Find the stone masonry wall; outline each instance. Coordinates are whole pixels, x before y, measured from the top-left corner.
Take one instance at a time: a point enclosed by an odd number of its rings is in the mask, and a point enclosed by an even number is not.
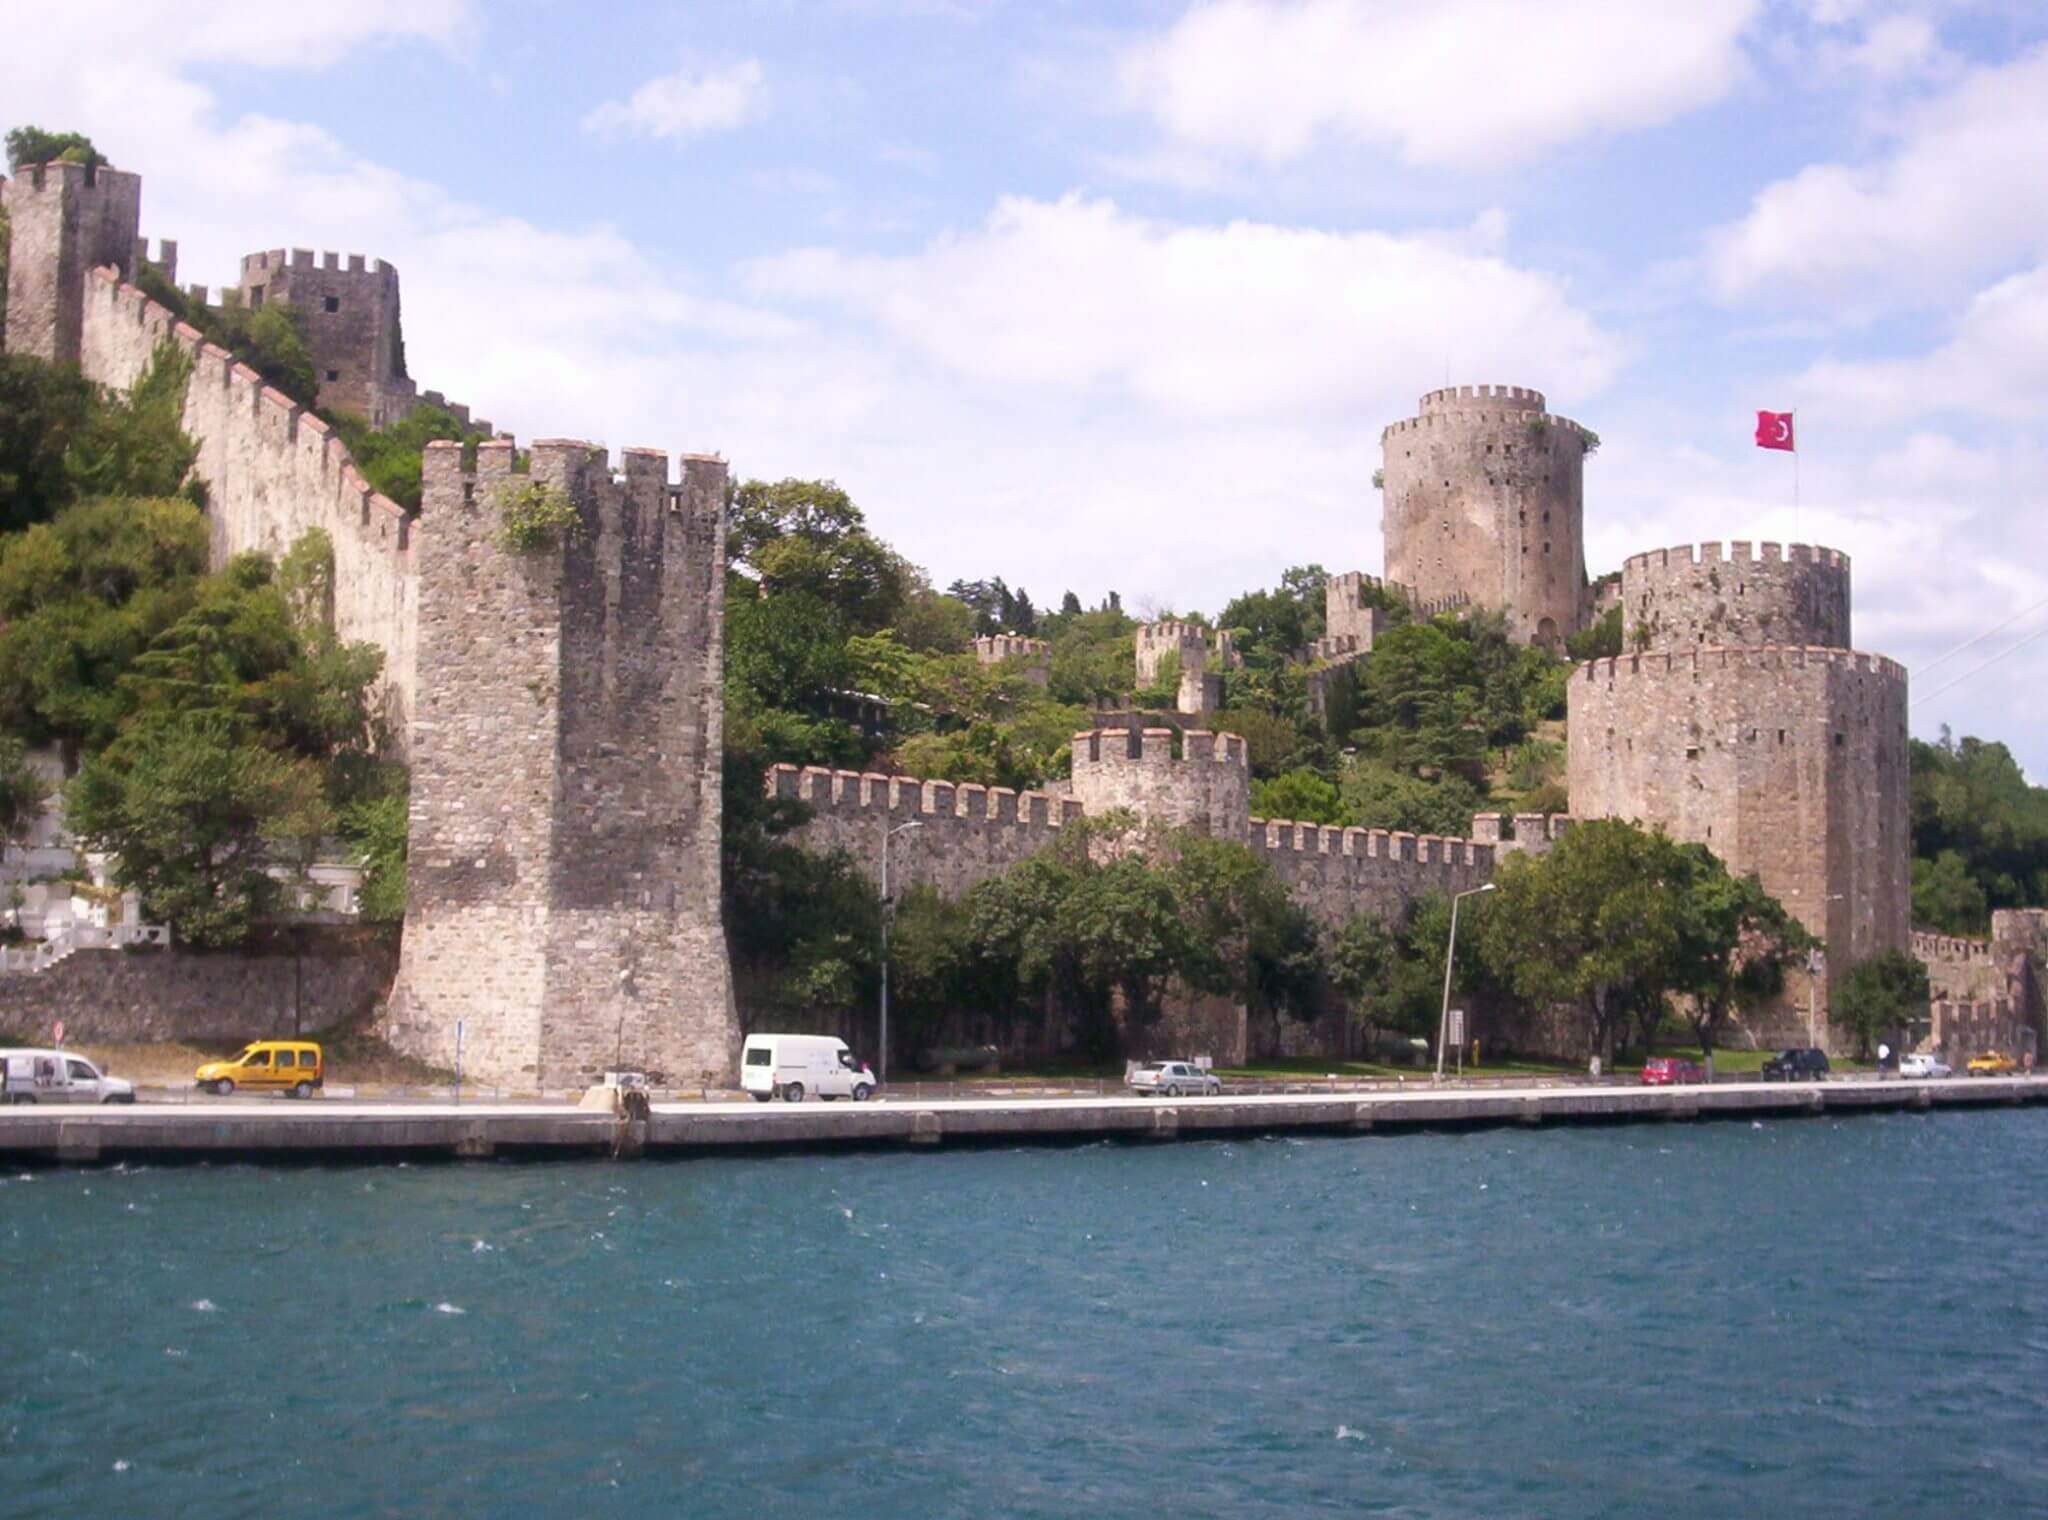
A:
[[[62,162],[39,166],[24,166],[13,181],[0,182],[0,203],[8,212],[11,228],[4,348],[8,351],[60,362],[77,361],[81,339],[83,290],[88,272],[103,264],[130,274],[140,225],[140,175]]]
[[[1249,769],[1245,742],[1239,735],[1193,730],[1182,733],[1166,728],[1148,728],[1139,733],[1128,730],[1092,730],[1073,736],[1072,792],[1089,815],[1098,815],[1117,808],[1133,809],[1145,820],[1195,828],[1221,839],[1244,840],[1249,828]]]
[[[179,949],[87,950],[76,952],[44,973],[0,975],[0,1031],[39,1042],[49,1040],[52,1021],[63,1019],[68,1043],[120,1043],[165,1040],[231,1041],[293,1034],[295,1004],[300,1028],[309,1035],[364,1016],[387,996],[398,963],[397,935],[392,930],[307,929],[301,955],[289,933],[272,935],[236,953],[207,954]]]
[[[425,452],[425,510],[438,530],[420,564],[420,651],[434,678],[423,687],[413,730],[410,892],[404,959],[387,1031],[399,1048],[446,1065],[460,1019],[470,1066],[494,1081],[578,1086],[620,1057],[676,1080],[728,1081],[736,1052],[731,988],[720,917],[718,756],[721,751],[723,462],[690,455],[678,485],[668,483],[666,455],[629,450],[615,478],[601,451],[576,441],[536,442],[529,476],[515,472],[512,444],[485,443],[467,470],[458,444],[431,444]],[[501,544],[502,496],[532,481],[561,490],[578,506],[582,526],[554,548],[517,553]]]
[[[399,276],[395,268],[381,259],[369,264],[362,255],[322,254],[317,261],[311,249],[276,250],[247,255],[241,261],[241,300],[249,307],[281,302],[291,305],[301,322],[318,380],[321,406],[351,412],[380,427],[401,419],[416,404],[416,387],[406,373],[401,329]]]
[[[1507,610],[1511,631],[1524,640],[1554,642],[1579,629],[1584,615],[1583,462],[1591,438],[1579,424],[1547,414],[1541,393],[1516,387],[1478,385],[1425,394],[1418,415],[1383,431],[1383,530],[1387,578],[1408,585],[1423,604],[1452,596]]]
[[[1704,843],[1736,873],[1751,873],[1829,947],[1818,1027],[1824,1032],[1826,992],[1855,962],[1885,950],[1909,948],[1910,884],[1907,791],[1906,675],[1900,666],[1879,656],[1831,649],[1765,647],[1635,656],[1590,661],[1574,670],[1568,697],[1568,779],[1575,817],[1621,817],[1663,828],[1677,840]],[[1787,1010],[1804,1006],[1803,980],[1786,998]]]
[[[1631,652],[1675,652],[1697,647],[1783,645],[1849,648],[1851,595],[1849,558],[1838,551],[1806,545],[1733,541],[1724,557],[1719,543],[1661,549],[1628,557],[1622,570],[1623,648]]]
[[[1249,843],[1271,866],[1297,902],[1326,927],[1334,928],[1361,912],[1397,922],[1410,903],[1430,893],[1449,894],[1481,885],[1493,877],[1496,857],[1492,846],[1454,838],[1252,818]]]
[[[416,679],[417,553],[420,525],[396,503],[370,489],[340,439],[322,422],[137,290],[101,268],[86,276],[80,365],[89,379],[126,389],[145,371],[159,343],[173,341],[195,359],[182,426],[201,445],[195,473],[207,484],[212,560],[218,565],[237,552],[256,549],[280,558],[308,529],[324,529],[334,544],[335,629],[344,640],[372,642],[384,651],[383,709],[395,743],[405,745]]]

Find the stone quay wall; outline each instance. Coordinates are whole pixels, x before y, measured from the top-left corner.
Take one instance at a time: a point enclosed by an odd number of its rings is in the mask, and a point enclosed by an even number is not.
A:
[[[1839,551],[1807,545],[1732,541],[1725,556],[1720,542],[1660,549],[1628,557],[1622,571],[1623,649],[1635,652],[1676,652],[1697,647],[1782,645],[1850,648],[1851,584],[1849,557]]]
[[[391,928],[319,928],[263,934],[237,952],[206,953],[179,948],[95,949],[77,951],[44,972],[0,975],[0,1030],[24,1039],[47,1043],[55,1019],[65,1022],[67,1043],[122,1043],[170,1040],[227,1041],[317,1033],[364,1017],[387,998],[398,963],[398,938]]]
[[[430,444],[425,452],[425,511],[437,528],[420,568],[420,652],[434,678],[423,687],[414,726],[408,912],[403,965],[386,1032],[400,1049],[444,1065],[452,1059],[455,1024],[464,1023],[466,1064],[490,1081],[577,1086],[621,1058],[677,1081],[727,1081],[736,1057],[736,1027],[720,909],[723,461],[686,455],[679,484],[669,482],[667,455],[629,449],[615,475],[602,450],[577,440],[535,442],[528,473],[517,472],[510,441],[483,444],[467,470],[459,444]],[[537,485],[574,503],[581,522],[551,547],[520,552],[503,544],[501,510],[509,494]]]
[[[1583,464],[1592,436],[1578,424],[1546,413],[1541,393],[1517,387],[1478,386],[1443,389],[1423,396],[1418,414],[1383,430],[1382,521],[1387,578],[1413,588],[1416,600],[1426,604],[1453,597],[1506,610],[1512,631],[1521,639],[1553,644],[1580,628],[1586,611],[1583,539]]]
[[[326,531],[334,549],[334,626],[341,639],[373,643],[384,651],[383,710],[395,743],[404,746],[416,687],[417,555],[421,524],[394,501],[370,489],[343,443],[320,419],[294,402],[109,269],[99,267],[85,277],[80,364],[88,378],[124,390],[142,376],[159,344],[171,341],[194,359],[181,425],[201,446],[194,470],[207,486],[212,561],[217,565],[239,552],[254,550],[280,557],[309,529]]]
[[[1736,873],[1753,873],[1807,928],[1827,941],[1827,989],[1855,962],[1888,949],[1908,949],[1910,900],[1906,675],[1900,665],[1879,656],[1835,649],[1766,647],[1627,656],[1586,662],[1574,671],[1568,694],[1568,781],[1575,817],[1620,817],[1663,829],[1680,841],[1704,843]],[[1804,980],[1786,999],[1804,1006]]]

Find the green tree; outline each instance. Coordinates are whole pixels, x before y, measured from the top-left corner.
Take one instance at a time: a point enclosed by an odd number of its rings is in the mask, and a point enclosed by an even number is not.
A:
[[[1915,925],[1954,934],[1980,933],[1989,920],[1990,902],[1984,886],[1971,874],[1969,865],[1960,850],[1943,849],[1931,860],[1922,857],[1912,860],[1912,915]]]
[[[1330,825],[1341,825],[1350,822],[1350,816],[1341,799],[1338,788],[1315,771],[1303,766],[1270,779],[1255,782],[1252,788],[1251,808],[1254,815],[1274,819],[1286,819]]]
[[[1830,1021],[1854,1038],[1859,1058],[1867,1059],[1874,1041],[1897,1032],[1926,1013],[1931,990],[1925,965],[1909,954],[1896,948],[1853,964],[1834,991],[1829,1012]]]
[[[127,393],[100,391],[67,451],[66,465],[75,494],[82,496],[171,497],[186,488],[199,445],[182,431],[184,404],[193,367],[192,360],[176,343],[166,340],[158,345],[147,368]]]
[[[1678,886],[1681,896],[1679,967],[1672,980],[1703,1055],[1710,1056],[1732,1016],[1759,1007],[1782,990],[1784,971],[1814,947],[1816,941],[1753,876],[1735,876],[1701,844],[1679,846],[1686,874]]]
[[[93,386],[70,368],[54,366],[28,355],[0,354],[0,531],[14,531],[49,519],[74,497],[74,484],[66,462],[71,444],[85,426],[98,396]]]
[[[421,506],[423,486],[423,450],[430,441],[476,442],[485,436],[443,408],[421,404],[399,420],[378,430],[357,414],[322,410],[319,415],[337,431],[370,487],[402,506],[416,512]]]
[[[12,846],[21,843],[41,816],[53,790],[49,782],[31,761],[25,746],[15,737],[0,734],[0,844]]]
[[[84,134],[73,132],[51,132],[33,125],[22,125],[7,132],[5,142],[9,166],[14,169],[60,161],[84,164],[96,168],[109,162]]]
[[[358,910],[364,919],[375,922],[401,922],[407,905],[408,797],[402,789],[348,804],[338,815],[339,830],[365,874],[358,892]]]
[[[1615,604],[1583,631],[1569,636],[1566,641],[1567,654],[1575,661],[1617,657],[1622,653],[1623,633],[1623,609]]]
[[[1484,800],[1484,793],[1461,776],[1447,776],[1432,780],[1421,779],[1390,766],[1365,760],[1354,760],[1341,773],[1340,792],[1347,821],[1363,827],[1458,837],[1469,836],[1471,819]]]
[[[1683,980],[1685,938],[1684,890],[1691,864],[1672,841],[1615,819],[1578,824],[1544,855],[1512,854],[1500,868],[1497,890],[1475,915],[1476,943],[1483,958],[1532,1006],[1570,1005],[1578,1014],[1585,1045],[1611,1063],[1619,1038],[1642,1012],[1659,1007],[1667,990]]]
[[[113,854],[115,882],[139,892],[146,915],[171,924],[181,939],[204,948],[239,944],[255,921],[276,904],[280,888],[264,868],[279,853],[307,858],[331,822],[317,765],[273,753],[239,734],[233,720],[222,712],[179,712],[139,725],[108,751],[87,761],[68,788],[67,820],[83,844]]]

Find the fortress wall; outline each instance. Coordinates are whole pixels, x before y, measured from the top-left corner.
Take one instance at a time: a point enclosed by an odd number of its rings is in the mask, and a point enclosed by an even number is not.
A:
[[[810,767],[775,765],[765,778],[769,796],[807,803],[813,816],[793,837],[811,851],[845,850],[879,891],[880,855],[885,831],[915,820],[921,826],[896,836],[889,845],[891,886],[929,885],[948,897],[959,897],[981,881],[1009,869],[1055,841],[1062,826],[1083,816],[1077,799],[1043,792]]]
[[[474,469],[463,469],[460,445],[433,443],[425,451],[425,504],[438,529],[420,560],[420,648],[429,671],[414,729],[408,916],[400,976],[386,1030],[398,1048],[446,1065],[461,1020],[472,1068],[498,1082],[581,1086],[620,1055],[679,1082],[730,1078],[736,1030],[719,904],[723,462],[688,455],[680,484],[668,483],[666,455],[629,450],[615,476],[601,451],[579,441],[536,442],[529,476],[515,472],[510,441],[479,446]],[[554,547],[517,552],[501,543],[501,496],[532,481],[560,488],[577,506],[583,526]]]
[[[1967,1002],[2007,995],[2007,972],[1994,955],[1992,942],[1914,930],[1910,938],[1910,952],[1927,968],[1932,998]]]
[[[78,357],[82,325],[81,294],[89,272],[105,264],[131,274],[138,243],[141,181],[139,174],[60,161],[38,166],[23,166],[12,181],[0,181],[0,201],[10,220],[10,255],[8,267],[4,349],[66,363]]]
[[[416,404],[415,386],[406,373],[402,341],[399,275],[387,261],[304,249],[279,249],[248,255],[241,260],[241,295],[245,305],[288,303],[301,321],[324,407],[356,414],[378,428],[399,420]]]
[[[1835,550],[1804,545],[1732,541],[1725,556],[1720,542],[1656,550],[1628,557],[1623,566],[1624,649],[1636,652],[1678,651],[1703,646],[1795,645],[1846,648],[1850,646],[1851,586],[1849,557]]]
[[[1900,665],[1878,656],[1836,649],[1765,647],[1627,656],[1588,662],[1575,670],[1569,687],[1568,775],[1575,816],[1628,818],[1684,841],[1705,843],[1736,873],[1752,872],[1808,929],[1826,940],[1828,988],[1859,959],[1909,944],[1910,887],[1907,788],[1906,674]]]
[[[1209,631],[1200,625],[1171,620],[1140,625],[1135,634],[1135,662],[1137,685],[1150,686],[1157,678],[1161,661],[1169,654],[1177,656],[1182,672],[1206,670],[1209,646]]]
[[[371,642],[385,651],[384,708],[394,740],[403,747],[412,710],[416,675],[417,578],[414,570],[420,525],[393,501],[369,489],[342,442],[320,421],[142,293],[102,267],[86,278],[81,353],[83,373],[100,383],[126,390],[144,373],[158,344],[169,338],[195,358],[182,426],[201,446],[195,470],[207,486],[213,562],[218,565],[240,551],[259,550],[280,558],[304,532],[322,528],[334,542],[335,631],[345,640]]]
[[[1472,840],[1254,818],[1250,822],[1250,846],[1268,862],[1293,896],[1319,923],[1332,929],[1363,912],[1396,922],[1412,901],[1431,893],[1449,894],[1481,885],[1494,876],[1495,847]]]
[[[1516,387],[1455,387],[1425,395],[1417,415],[1383,430],[1382,507],[1387,579],[1410,587],[1423,609],[1469,602],[1506,609],[1513,631],[1522,639],[1552,642],[1579,629],[1584,615],[1583,462],[1591,436],[1576,423],[1545,413],[1542,394]]]
[[[1097,729],[1076,734],[1072,742],[1072,792],[1090,816],[1117,809],[1131,809],[1147,820],[1196,828],[1220,839],[1241,840],[1247,837],[1249,816],[1249,768],[1245,740],[1236,734],[1154,728],[1141,731]]]

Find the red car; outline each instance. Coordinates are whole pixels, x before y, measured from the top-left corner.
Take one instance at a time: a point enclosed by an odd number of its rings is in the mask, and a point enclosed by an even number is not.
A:
[[[1652,1057],[1646,1061],[1641,1073],[1641,1082],[1646,1085],[1670,1085],[1700,1083],[1706,1079],[1702,1065],[1685,1059],[1668,1057]]]

